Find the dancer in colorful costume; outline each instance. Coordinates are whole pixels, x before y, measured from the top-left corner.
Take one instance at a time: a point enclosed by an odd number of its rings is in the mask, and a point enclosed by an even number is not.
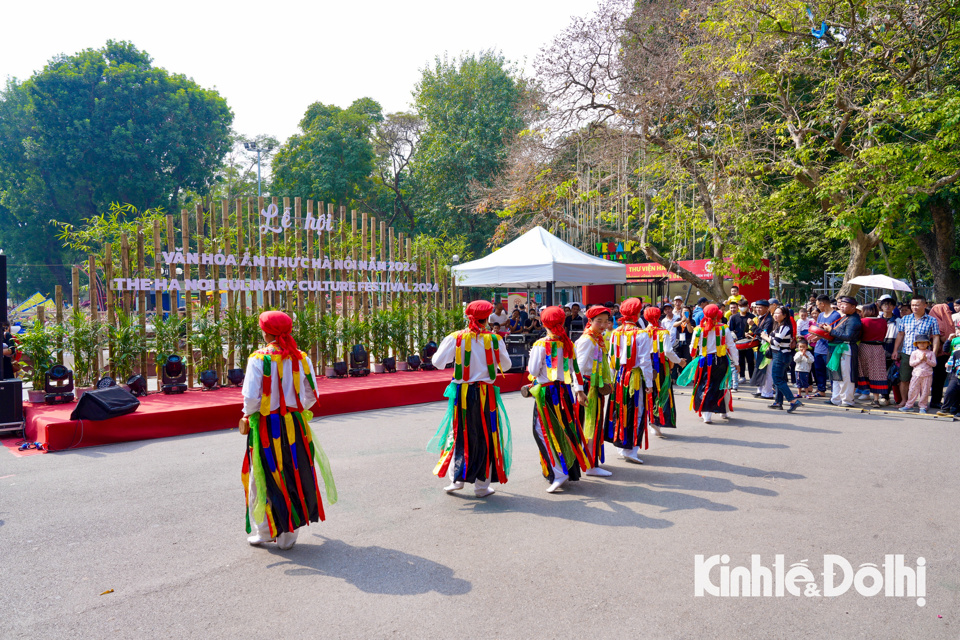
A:
[[[585,450],[586,440],[579,419],[578,404],[587,404],[587,397],[583,390],[583,381],[577,362],[575,346],[564,329],[565,312],[561,307],[553,306],[542,310],[541,320],[548,333],[547,337],[539,340],[531,348],[528,366],[530,377],[536,384],[527,391],[535,400],[533,431],[540,453],[543,476],[551,483],[546,492],[554,493],[568,480],[578,481],[581,472],[593,467]]]
[[[439,478],[448,477],[451,483],[443,489],[450,493],[463,489],[465,483],[473,483],[476,497],[485,497],[494,493],[490,482],[507,483],[511,463],[512,445],[509,421],[501,400],[499,388],[495,384],[498,366],[501,372],[511,367],[511,360],[504,341],[498,336],[483,328],[494,307],[489,301],[472,301],[466,308],[465,313],[469,321],[469,328],[445,336],[432,360],[440,370],[450,362],[455,362],[453,379],[444,394],[449,400],[447,413],[438,431],[428,445],[428,450],[441,455],[434,471]]]
[[[268,344],[249,357],[242,392],[244,403],[240,432],[247,436],[247,447],[242,469],[242,480],[246,492],[247,512],[246,532],[251,533],[251,521],[256,529],[247,541],[252,545],[276,541],[280,549],[291,549],[296,541],[299,527],[325,519],[315,464],[319,469],[330,504],[337,502],[337,494],[328,459],[308,424],[314,415],[309,409],[317,402],[313,366],[307,355],[299,350],[291,334],[293,320],[281,311],[266,311],[259,316],[259,323]]]
[[[650,336],[638,326],[642,303],[638,298],[629,298],[619,305],[623,323],[610,334],[608,353],[614,378],[614,389],[607,406],[606,437],[612,441],[622,459],[639,464],[644,463],[638,456],[641,446],[648,449],[649,441],[646,435],[647,420],[645,396],[653,385],[653,375],[650,358],[651,350]]]
[[[674,351],[669,331],[660,327],[661,310],[655,306],[648,306],[642,313],[649,326],[645,330],[651,340],[651,359],[653,382],[650,388],[651,393],[647,395],[647,409],[648,422],[659,437],[665,437],[660,428],[676,428],[676,409],[670,363],[686,366],[686,360],[680,358]]]
[[[691,376],[695,387],[690,409],[697,412],[707,424],[712,423],[713,413],[720,413],[726,419],[728,411],[732,411],[732,397],[728,391],[732,386],[732,375],[738,375],[739,365],[727,355],[736,351],[735,335],[720,320],[722,313],[718,305],[710,304],[704,310],[705,318],[694,332],[691,349],[691,357],[695,358],[680,377],[684,384],[688,384]]]
[[[584,380],[584,391],[587,397],[586,403],[581,403],[579,416],[586,441],[586,450],[592,467],[584,473],[591,476],[611,476],[611,472],[598,466],[604,461],[603,449],[604,437],[604,398],[611,390],[612,377],[606,355],[605,331],[612,322],[612,313],[603,306],[595,306],[587,310],[588,324],[583,334],[575,343],[578,368]]]

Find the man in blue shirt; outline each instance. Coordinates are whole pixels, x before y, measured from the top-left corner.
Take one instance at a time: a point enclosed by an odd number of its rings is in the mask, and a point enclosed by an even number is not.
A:
[[[892,358],[900,363],[900,385],[902,401],[901,406],[906,403],[912,371],[910,364],[910,355],[915,349],[914,344],[918,335],[925,335],[932,336],[933,342],[932,347],[935,354],[939,353],[941,338],[938,321],[926,313],[926,300],[924,296],[917,294],[911,299],[910,306],[912,313],[901,318],[897,323],[897,332]]]
[[[699,326],[704,317],[704,309],[710,301],[706,297],[702,297],[697,301],[697,305],[693,309],[692,319],[695,325]]]
[[[817,388],[817,395],[822,397],[825,393],[828,376],[827,366],[829,359],[828,341],[824,339],[817,339],[814,348],[814,366]],[[835,325],[841,318],[841,314],[832,308],[831,299],[826,295],[820,295],[817,299],[817,306],[820,311],[816,323],[818,325]]]

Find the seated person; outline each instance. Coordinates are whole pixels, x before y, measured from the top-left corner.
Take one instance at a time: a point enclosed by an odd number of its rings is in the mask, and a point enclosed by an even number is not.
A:
[[[519,310],[514,310],[509,321],[508,322],[506,328],[509,333],[520,333],[523,328],[523,322]]]

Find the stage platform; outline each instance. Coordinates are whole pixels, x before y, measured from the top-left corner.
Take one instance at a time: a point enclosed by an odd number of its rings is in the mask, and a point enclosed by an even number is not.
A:
[[[141,405],[134,413],[103,421],[73,421],[68,417],[77,404],[51,405],[25,403],[26,441],[42,442],[48,451],[60,451],[75,448],[188,434],[232,428],[236,428],[241,415],[242,401],[240,390],[235,387],[210,391],[192,390],[180,395],[153,394],[141,399]],[[321,379],[318,383],[319,405],[312,408],[316,417],[418,404],[443,400],[443,392],[452,377],[452,369],[426,372],[399,372],[391,374],[372,374],[363,378]],[[526,374],[511,373],[500,377],[499,386],[503,392],[517,391],[526,382]],[[2,444],[17,453],[13,439],[7,437]]]

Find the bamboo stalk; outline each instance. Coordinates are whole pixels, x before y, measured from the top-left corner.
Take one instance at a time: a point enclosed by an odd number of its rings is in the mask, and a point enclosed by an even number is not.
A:
[[[55,288],[56,322],[57,326],[62,327],[63,325],[63,290],[61,285],[56,285]],[[56,344],[57,348],[57,362],[62,365],[64,358],[64,347],[62,334],[57,336]]]
[[[72,271],[72,286],[71,297],[72,311],[75,313],[79,311],[80,307],[80,274],[78,266],[73,266]]]
[[[93,255],[88,255],[88,275],[90,298],[91,320],[96,324],[99,320],[99,308],[98,310],[99,299],[96,282],[97,276],[97,268],[96,257]],[[100,364],[101,356],[101,350],[97,349],[93,363],[94,379],[99,379]]]
[[[143,231],[142,225],[137,225],[137,277],[143,279],[145,274],[145,237]],[[141,286],[138,291],[138,311],[140,330],[141,344],[146,344],[146,292]],[[145,347],[140,354],[140,374],[146,375],[147,353]]]
[[[131,276],[130,269],[129,240],[125,231],[121,236],[121,274],[124,279],[129,279]],[[125,288],[121,296],[123,311],[130,314],[130,308],[132,305],[132,293]]]
[[[368,214],[365,210],[361,215],[361,232],[360,259],[365,262],[369,259],[368,242]],[[360,318],[367,318],[369,311],[369,296],[365,285],[369,271],[365,271],[362,279],[363,285],[363,290],[360,295],[361,303],[361,309]],[[361,282],[360,272],[357,270],[357,281],[359,287]]]
[[[108,242],[105,247],[104,268],[106,284],[106,302],[107,324],[108,328],[115,326],[116,319],[115,314],[115,298],[113,288],[113,274],[112,245]],[[108,370],[108,364],[112,358],[114,350],[112,340],[108,340],[107,346],[108,350],[108,355],[103,364],[104,371]]]
[[[230,204],[228,200],[223,200],[221,204],[222,227],[223,231],[225,245],[222,252],[226,254],[231,254],[231,236],[229,232],[230,227],[229,214]],[[235,352],[236,345],[231,339],[228,343],[227,354],[227,368],[231,369],[235,367]],[[236,307],[236,297],[232,287],[228,287],[227,298],[227,304],[228,314],[234,314]],[[225,277],[229,280],[233,280],[233,266],[229,264],[225,266]]]
[[[194,381],[194,360],[191,335],[192,335],[192,302],[190,292],[185,293],[185,335],[186,351],[185,358],[187,369],[187,387],[192,389]],[[184,208],[181,213],[181,242],[184,254],[189,253],[190,239],[190,219],[189,212]],[[184,280],[191,278],[192,267],[187,262],[183,266]]]

